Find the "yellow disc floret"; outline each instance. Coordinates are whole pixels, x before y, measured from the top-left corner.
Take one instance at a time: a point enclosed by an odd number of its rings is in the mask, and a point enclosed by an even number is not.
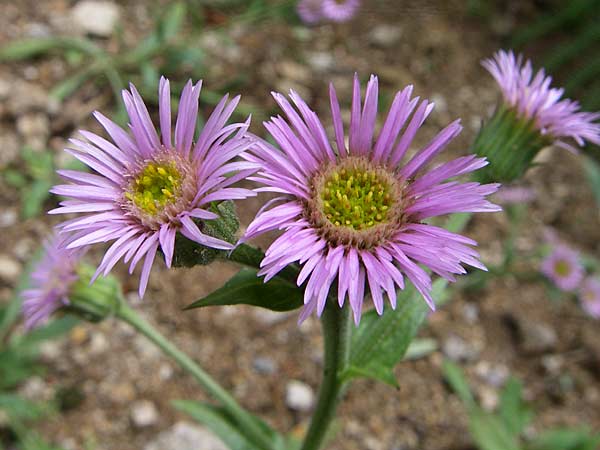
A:
[[[356,230],[364,230],[386,222],[390,208],[394,200],[390,194],[390,187],[387,181],[376,172],[358,167],[343,167],[329,173],[319,194],[321,198],[324,216],[335,226],[347,227]]]
[[[146,165],[136,178],[132,181],[129,191],[124,195],[139,208],[147,214],[154,215],[167,205],[175,201],[181,190],[182,178],[181,174],[174,162],[164,163],[159,163],[151,162]]]

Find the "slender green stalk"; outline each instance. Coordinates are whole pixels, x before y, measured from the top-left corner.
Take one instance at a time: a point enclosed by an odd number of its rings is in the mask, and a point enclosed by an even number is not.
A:
[[[252,415],[243,409],[229,393],[219,385],[216,381],[188,356],[177,348],[124,302],[121,303],[115,315],[130,325],[146,337],[158,347],[168,356],[172,358],[185,370],[190,373],[203,388],[222,405],[254,442],[262,449],[268,450],[272,448],[272,442],[254,419]]]
[[[336,411],[339,402],[343,395],[345,386],[340,380],[339,374],[347,364],[350,355],[351,317],[349,305],[340,309],[336,303],[326,307],[321,319],[324,341],[325,353],[324,360],[323,379],[320,389],[317,405],[301,449],[306,450],[319,450],[322,446]]]

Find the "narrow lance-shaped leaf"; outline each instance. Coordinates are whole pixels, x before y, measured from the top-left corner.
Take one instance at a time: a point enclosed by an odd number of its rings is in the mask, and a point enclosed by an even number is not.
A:
[[[363,315],[360,326],[354,330],[350,357],[347,365],[340,375],[343,381],[358,377],[368,377],[378,379],[396,387],[397,382],[393,374],[394,366],[403,359],[409,345],[427,314],[428,306],[417,291],[412,286],[408,287],[398,295],[397,309],[386,309],[382,316],[377,315],[376,311],[372,310]],[[432,295],[436,302],[440,301],[444,298],[447,282],[441,279],[434,281]]]
[[[243,268],[220,288],[207,296],[189,305],[184,309],[190,309],[211,306],[236,305],[243,304],[260,307],[276,311],[288,311],[296,309],[303,305],[302,291],[286,280],[276,277],[266,283],[257,276],[257,271],[253,269]]]
[[[176,409],[186,413],[194,419],[207,427],[212,431],[232,450],[262,450],[251,441],[250,438],[244,435],[243,427],[241,427],[219,407],[202,402],[186,400],[177,400],[173,402]],[[271,438],[273,442],[272,449],[279,450],[287,450],[284,444],[284,438],[259,419],[255,418],[260,427],[264,429]]]

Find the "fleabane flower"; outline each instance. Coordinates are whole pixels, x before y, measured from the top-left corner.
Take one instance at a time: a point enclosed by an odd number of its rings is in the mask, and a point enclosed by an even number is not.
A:
[[[396,288],[403,289],[407,277],[433,309],[431,277],[421,265],[453,282],[455,274],[465,273],[462,263],[483,269],[479,256],[470,246],[477,245],[473,240],[423,222],[427,218],[457,212],[496,211],[500,209],[484,198],[498,189],[498,184],[484,185],[445,180],[474,171],[486,165],[485,159],[473,155],[461,157],[428,171],[424,168],[462,130],[458,120],[453,122],[402,165],[415,135],[434,107],[429,101],[411,97],[413,88],[409,86],[396,94],[380,133],[374,140],[379,81],[373,75],[368,83],[362,106],[359,80],[355,77],[347,146],[339,105],[334,87],[330,85],[330,100],[334,129],[335,151],[319,118],[295,92],[290,93],[295,109],[282,94],[274,93],[274,98],[288,118],[274,117],[264,125],[280,147],[279,149],[257,138],[245,158],[264,167],[252,179],[264,185],[256,190],[279,193],[278,197],[268,202],[248,227],[243,241],[272,230],[283,230],[283,234],[267,249],[260,273],[267,281],[289,264],[299,262],[302,267],[297,280],[299,286],[307,280],[304,296],[305,306],[300,316],[301,322],[314,310],[321,315],[332,286],[336,287],[340,307],[348,299],[358,324],[367,283],[375,308],[380,315],[383,311],[385,293],[394,309],[396,305]]]
[[[567,292],[575,291],[579,286],[585,274],[584,269],[580,261],[578,253],[574,250],[566,245],[562,244],[558,244],[552,251],[543,261],[541,267],[541,272],[549,279],[560,289]]]
[[[301,20],[306,24],[311,25],[316,24],[323,19],[322,8],[322,0],[300,0],[296,7],[297,12]]]
[[[46,322],[53,313],[60,308],[70,303],[69,294],[72,286],[78,279],[77,268],[85,249],[81,248],[71,249],[66,248],[66,237],[60,235],[48,240],[44,243],[44,253],[40,260],[36,263],[30,276],[30,287],[21,293],[23,314],[25,318],[25,325],[27,329],[31,329]]]
[[[129,264],[130,274],[143,258],[143,264],[139,288],[140,297],[144,294],[153,262],[158,248],[162,251],[167,267],[172,265],[176,233],[180,233],[188,239],[206,247],[225,250],[233,248],[231,243],[204,233],[202,222],[220,218],[211,209],[211,203],[244,198],[255,195],[253,191],[230,186],[257,170],[252,162],[235,160],[247,149],[248,141],[244,136],[249,122],[226,125],[239,100],[239,96],[230,101],[226,95],[218,104],[194,142],[201,82],[194,85],[189,80],[182,92],[174,130],[172,129],[170,88],[168,79],[161,78],[159,86],[159,110],[160,138],[156,131],[144,102],[135,87],[123,91],[123,98],[130,122],[128,133],[99,112],[94,114],[113,142],[86,131],[80,131],[86,140],[72,139],[73,148],[65,150],[90,167],[94,173],[61,169],[58,174],[71,183],[55,186],[51,192],[68,197],[50,214],[83,213],[81,217],[61,223],[61,231],[73,234],[67,248],[76,248],[102,242],[115,241],[106,252],[95,275],[106,275],[120,259]]]
[[[360,6],[360,0],[322,0],[322,13],[324,18],[336,22],[345,22],[351,19],[357,12]]]
[[[303,22],[310,25],[316,24],[323,20],[341,23],[352,19],[360,7],[360,0],[300,0],[296,7],[298,14]]]
[[[600,145],[600,113],[580,111],[579,102],[563,98],[564,89],[551,87],[552,78],[541,69],[534,73],[531,61],[524,61],[521,55],[516,56],[513,52],[500,50],[490,59],[483,60],[482,64],[494,78],[501,89],[503,100],[490,120],[485,124],[475,142],[474,147],[475,152],[490,159],[491,165],[481,173],[489,175],[489,179],[501,181],[511,181],[521,176],[529,167],[533,159],[542,148],[552,144],[572,150],[583,146],[588,142]]]
[[[588,277],[583,281],[582,286],[579,292],[579,297],[580,303],[584,311],[593,318],[600,319],[600,279],[591,277]]]

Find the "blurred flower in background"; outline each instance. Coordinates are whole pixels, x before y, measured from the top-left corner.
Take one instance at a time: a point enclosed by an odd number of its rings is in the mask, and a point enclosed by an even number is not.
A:
[[[532,120],[540,133],[558,145],[570,149],[574,149],[564,139],[571,139],[580,147],[584,146],[586,141],[596,144],[600,144],[600,123],[595,123],[600,117],[600,113],[581,112],[579,102],[568,99],[561,99],[565,90],[561,88],[550,88],[552,78],[541,69],[534,75],[531,61],[522,62],[522,55],[515,56],[513,52],[500,50],[495,54],[493,59],[484,60],[482,64],[496,80],[501,89],[505,102],[517,111],[519,116],[523,119]]]
[[[226,95],[215,108],[194,144],[194,138],[197,122],[201,82],[194,85],[189,80],[182,92],[174,132],[172,137],[171,100],[169,81],[161,77],[159,88],[160,139],[142,99],[135,87],[131,84],[131,91],[123,90],[123,98],[129,117],[132,136],[99,112],[95,116],[111,137],[114,144],[95,134],[85,131],[80,132],[89,142],[72,139],[73,149],[66,150],[94,170],[96,174],[67,170],[58,171],[60,175],[72,184],[57,185],[50,192],[72,198],[63,202],[51,214],[82,213],[86,216],[64,222],[61,226],[62,231],[74,234],[67,247],[75,248],[91,244],[116,240],[107,251],[97,270],[95,277],[101,274],[105,276],[121,258],[130,263],[130,274],[144,257],[139,290],[140,297],[144,295],[155,256],[160,245],[167,267],[172,265],[176,235],[179,231],[183,236],[206,247],[217,249],[232,249],[233,244],[204,233],[194,220],[214,220],[220,217],[208,209],[212,202],[245,198],[256,194],[250,190],[230,186],[256,171],[255,165],[246,161],[234,161],[250,144],[244,137],[249,122],[225,125],[239,102],[239,96],[230,101]]]
[[[73,283],[78,280],[77,267],[85,251],[85,248],[66,249],[66,236],[56,235],[44,243],[44,255],[35,266],[30,277],[31,286],[21,293],[23,300],[22,309],[25,319],[25,326],[29,329],[44,324],[53,313],[60,308],[70,303],[69,296]]]
[[[542,148],[554,144],[572,151],[577,147],[582,147],[587,143],[600,144],[600,113],[582,112],[578,102],[562,98],[565,89],[549,87],[552,80],[541,68],[535,75],[529,59],[524,63],[521,55],[501,50],[496,53],[493,58],[484,60],[482,64],[492,75],[502,91],[503,102],[498,105],[494,114],[483,126],[473,146],[473,152],[489,158],[490,164],[480,175],[483,181],[510,182],[522,176],[531,165],[534,158]]]
[[[297,5],[297,12],[303,22],[310,25],[315,24],[323,20],[337,22],[345,22],[351,19],[357,12],[360,6],[360,0],[300,0]]]
[[[543,261],[541,267],[541,272],[559,288],[564,291],[571,292],[577,290],[585,274],[584,268],[580,260],[578,252],[564,244],[558,244],[552,251]]]
[[[585,279],[579,292],[579,297],[581,305],[585,312],[592,317],[600,319],[600,279],[591,277]]]
[[[495,195],[494,198],[497,202],[504,205],[517,204],[525,204],[530,203],[535,200],[536,196],[535,191],[531,188],[520,186],[502,186]]]

